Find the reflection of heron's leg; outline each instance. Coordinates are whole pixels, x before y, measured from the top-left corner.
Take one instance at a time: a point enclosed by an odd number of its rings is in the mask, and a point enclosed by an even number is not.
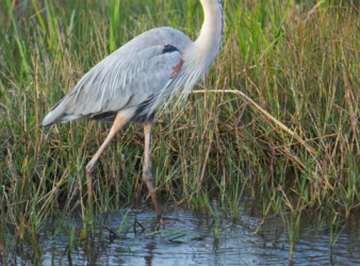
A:
[[[131,116],[127,113],[119,112],[116,116],[113,124],[108,135],[105,140],[90,161],[86,166],[87,187],[88,195],[88,203],[89,207],[91,206],[92,190],[92,186],[93,172],[95,168],[97,162],[101,154],[112,139],[119,130],[120,129],[130,120]]]
[[[151,130],[151,122],[146,121],[144,124],[145,146],[144,149],[143,174],[143,180],[145,183],[147,187],[151,197],[155,210],[156,213],[158,217],[161,217],[161,211],[158,205],[158,204],[153,183],[153,178],[151,170],[150,153]]]

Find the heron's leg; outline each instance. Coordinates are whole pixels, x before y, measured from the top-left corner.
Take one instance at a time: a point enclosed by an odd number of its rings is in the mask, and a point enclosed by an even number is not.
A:
[[[147,121],[144,124],[145,145],[144,150],[143,172],[143,180],[145,183],[149,192],[158,218],[162,217],[161,216],[161,211],[158,204],[154,187],[153,182],[153,178],[151,170],[150,152],[151,132],[151,122]]]
[[[113,124],[108,135],[105,140],[90,161],[86,166],[87,187],[88,193],[88,203],[89,207],[91,206],[92,190],[92,186],[93,172],[95,168],[97,162],[101,154],[113,138],[118,131],[131,119],[131,116],[125,114],[121,112],[119,112],[116,116]]]

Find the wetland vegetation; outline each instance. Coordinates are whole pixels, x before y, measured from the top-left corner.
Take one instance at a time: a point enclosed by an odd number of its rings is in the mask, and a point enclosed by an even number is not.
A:
[[[337,237],[345,226],[360,212],[360,107],[360,7],[357,1],[316,0],[304,1],[250,0],[236,1],[224,0],[225,19],[224,38],[220,54],[206,77],[195,89],[184,106],[171,108],[156,118],[153,129],[152,160],[156,189],[165,211],[175,206],[207,214],[217,222],[219,209],[233,222],[240,218],[249,201],[256,201],[260,218],[255,233],[260,234],[269,217],[277,216],[287,230],[289,259],[293,258],[294,246],[304,217],[312,217],[315,225],[329,228],[329,245],[335,244]],[[86,180],[84,167],[106,136],[110,126],[96,121],[81,121],[44,128],[39,124],[47,111],[76,84],[80,77],[102,58],[133,37],[148,29],[163,25],[175,27],[195,38],[203,21],[199,1],[188,0],[180,1],[144,0],[72,1],[34,0],[28,1],[0,0],[0,251],[3,259],[17,243],[28,243],[36,259],[38,240],[50,221],[66,217],[78,217],[83,222],[78,234],[69,230],[69,237],[76,237],[76,243],[90,236],[94,226],[99,224],[87,209]],[[96,215],[102,214],[125,208],[152,207],[141,179],[143,144],[142,127],[132,123],[119,134],[101,157],[95,173],[93,206]],[[213,238],[215,242],[222,236],[213,226]],[[355,230],[359,241],[360,232]]]

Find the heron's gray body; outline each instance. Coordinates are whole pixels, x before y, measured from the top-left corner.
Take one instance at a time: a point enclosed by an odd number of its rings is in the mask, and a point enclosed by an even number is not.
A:
[[[192,42],[185,34],[175,29],[167,27],[162,27],[150,30],[138,36],[105,58],[96,65],[87,73],[83,77],[77,84],[70,93],[58,102],[44,119],[42,124],[45,126],[58,122],[64,122],[85,117],[112,120],[117,112],[126,109],[134,109],[136,117],[142,117],[153,108],[149,105],[155,101],[151,100],[162,91],[167,90],[166,86],[170,84],[169,80],[175,79],[174,68],[180,61],[185,48],[191,44]],[[166,49],[167,46],[176,48],[174,49]]]
[[[177,95],[180,90],[181,99],[188,94],[196,83],[206,72],[215,58],[221,45],[223,21],[221,3],[217,0],[200,0],[204,10],[205,17],[201,32],[197,40],[193,42],[190,38],[183,33],[173,28],[163,27],[152,29],[136,37],[102,60],[83,76],[71,92],[58,102],[45,117],[42,124],[47,126],[57,122],[65,122],[85,117],[112,120],[118,112],[125,112],[126,116],[135,119],[152,117],[156,109],[167,100]]]

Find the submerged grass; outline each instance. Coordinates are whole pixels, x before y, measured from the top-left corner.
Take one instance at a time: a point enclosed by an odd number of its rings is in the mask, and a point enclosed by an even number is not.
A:
[[[158,118],[154,127],[152,148],[153,168],[157,190],[165,206],[185,204],[188,208],[212,210],[210,202],[215,199],[233,216],[240,215],[239,205],[245,197],[259,198],[262,203],[262,211],[264,218],[271,212],[293,214],[288,223],[298,226],[301,215],[315,212],[321,217],[347,219],[360,205],[360,137],[359,133],[360,69],[359,8],[354,1],[230,1],[224,0],[226,21],[222,50],[209,74],[180,110],[170,110]],[[36,236],[45,221],[61,212],[71,214],[80,212],[86,221],[86,181],[84,167],[105,137],[109,127],[101,123],[85,121],[54,126],[50,129],[43,129],[39,123],[50,107],[69,91],[81,76],[102,58],[137,34],[159,25],[175,26],[195,38],[203,21],[199,1],[96,1],[92,0],[82,1],[22,1],[0,0],[0,205],[0,237],[10,231],[18,239],[36,240]],[[130,125],[120,133],[103,154],[96,170],[94,207],[101,212],[147,200],[147,195],[140,178],[143,147],[143,135],[140,125]]]

